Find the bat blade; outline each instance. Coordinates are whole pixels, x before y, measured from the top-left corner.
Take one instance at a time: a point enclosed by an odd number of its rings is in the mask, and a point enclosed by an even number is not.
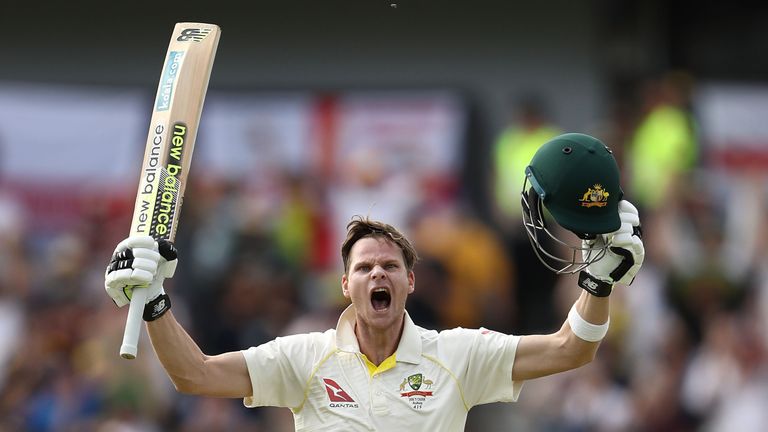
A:
[[[130,236],[149,235],[157,239],[174,240],[177,228],[199,122],[220,35],[220,28],[212,23],[176,23],[167,51],[154,103],[130,231]],[[145,289],[133,289],[120,355],[125,359],[136,358],[144,308],[147,293]]]

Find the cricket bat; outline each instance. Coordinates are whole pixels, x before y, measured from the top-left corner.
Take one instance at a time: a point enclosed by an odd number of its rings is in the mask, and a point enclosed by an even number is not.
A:
[[[176,23],[164,62],[156,96],[142,165],[130,232],[130,236],[149,235],[157,239],[162,238],[173,241],[177,230],[181,207],[202,108],[220,35],[220,28],[214,24],[196,23]],[[120,354],[123,358],[132,359],[136,357],[147,293],[147,289],[133,289]]]

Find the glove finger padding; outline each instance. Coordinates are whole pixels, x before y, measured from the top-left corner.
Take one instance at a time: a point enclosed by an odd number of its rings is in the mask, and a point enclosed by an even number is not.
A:
[[[159,264],[158,271],[158,275],[164,278],[170,278],[174,275],[178,261],[178,253],[174,244],[165,239],[160,239],[158,242],[158,247],[159,255],[165,260]]]
[[[609,235],[610,239],[611,246],[616,247],[626,247],[632,245],[633,227],[628,223],[622,223],[620,229],[612,234]]]
[[[636,224],[639,225],[639,213],[636,207],[630,202],[626,200],[621,200],[618,204],[618,209],[619,213],[626,213],[633,214],[636,216],[638,216]],[[629,220],[621,220],[624,222]]]
[[[118,307],[129,305],[133,289],[139,287],[147,287],[150,291],[147,298],[149,302],[162,293],[162,280],[168,275],[172,275],[176,266],[176,256],[175,247],[169,242],[161,240],[166,243],[161,251],[154,238],[147,236],[128,237],[118,244],[105,272],[105,289]],[[168,262],[166,256],[173,259],[172,264]]]
[[[155,243],[155,239],[150,236],[133,236],[127,238],[122,241],[116,246],[113,256],[125,250],[142,248],[147,249],[154,249]]]
[[[596,262],[589,265],[586,270],[591,275],[606,282],[616,283],[616,282],[628,285],[632,283],[644,260],[644,247],[642,242],[639,216],[636,208],[625,199],[619,202],[619,214],[621,222],[620,228],[613,233],[600,236],[604,242],[610,242],[610,247],[603,258]]]

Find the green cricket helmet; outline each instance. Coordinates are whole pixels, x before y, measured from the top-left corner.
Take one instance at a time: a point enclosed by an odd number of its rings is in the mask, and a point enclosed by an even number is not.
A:
[[[621,224],[619,217],[618,204],[623,195],[620,185],[619,169],[611,150],[599,140],[591,136],[577,133],[569,133],[555,137],[541,146],[526,169],[522,195],[523,224],[536,254],[545,266],[559,274],[578,272],[602,258],[610,246],[610,242],[595,242],[596,236],[618,230]],[[558,225],[573,233],[581,240],[575,245],[568,241],[559,239],[548,225],[545,210]],[[551,247],[557,251],[547,251]]]

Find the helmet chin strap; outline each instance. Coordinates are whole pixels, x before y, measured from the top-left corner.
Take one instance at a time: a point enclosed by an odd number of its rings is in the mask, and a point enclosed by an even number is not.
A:
[[[534,251],[541,262],[549,269],[558,274],[573,274],[581,271],[591,264],[601,259],[605,254],[610,246],[610,242],[598,245],[594,242],[597,247],[584,247],[580,244],[575,246],[559,238],[549,230],[540,198],[532,186],[526,192],[527,178],[521,196],[523,224]],[[544,244],[547,239],[554,241],[555,247],[564,249],[561,254],[566,256],[559,256],[554,252],[549,252]],[[597,236],[593,235],[573,233],[583,240],[595,240]]]

